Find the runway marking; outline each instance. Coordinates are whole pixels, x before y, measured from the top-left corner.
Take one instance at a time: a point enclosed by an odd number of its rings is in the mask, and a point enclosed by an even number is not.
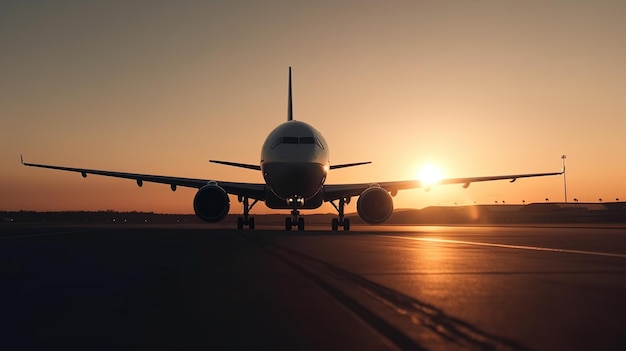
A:
[[[57,232],[47,233],[29,234],[19,235],[0,237],[0,240],[16,239],[25,238],[41,237],[68,234],[76,233],[80,232],[84,232],[87,230],[76,230],[72,231],[67,231]]]
[[[565,249],[551,248],[532,246],[515,245],[480,242],[475,242],[449,239],[429,238],[421,238],[401,236],[389,236],[385,235],[384,237],[388,237],[409,240],[444,243],[481,246],[525,250],[542,251],[551,252],[566,253],[587,255],[620,258],[626,258],[626,254],[611,253],[591,251],[577,250]],[[381,235],[370,235],[380,237]]]

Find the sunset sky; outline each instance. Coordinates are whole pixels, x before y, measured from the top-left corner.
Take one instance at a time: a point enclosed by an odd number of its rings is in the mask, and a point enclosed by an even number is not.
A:
[[[457,177],[556,171],[561,168],[561,155],[566,153],[568,198],[588,202],[626,200],[626,33],[626,1],[83,1],[0,1],[0,210],[109,210],[193,213],[194,188],[171,191],[167,185],[146,184],[140,189],[133,181],[93,176],[83,179],[80,174],[24,167],[19,164],[20,153],[29,162],[121,171],[236,181],[263,182],[259,172],[207,163],[211,159],[258,164],[262,142],[273,128],[287,119],[287,67],[293,66],[294,118],[315,126],[327,138],[332,163],[372,161],[371,165],[332,171],[326,183],[366,182],[413,179],[426,163],[439,168],[445,177]],[[396,208],[497,202],[522,203],[563,200],[563,177],[551,177],[473,184],[467,189],[452,185],[400,192],[394,199]],[[231,213],[238,213],[242,208],[232,199]],[[327,203],[318,211],[335,212]],[[267,212],[262,204],[252,212]],[[356,211],[354,201],[346,211]]]

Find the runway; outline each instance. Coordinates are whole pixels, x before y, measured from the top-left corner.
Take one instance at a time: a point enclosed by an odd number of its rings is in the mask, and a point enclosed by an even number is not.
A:
[[[563,227],[398,226],[354,227],[351,232],[334,232],[312,226],[305,232],[283,232],[276,228],[245,231],[192,225],[146,226],[49,226],[18,224],[1,224],[0,244],[2,348],[7,350],[56,349],[274,349],[537,350],[626,350],[626,227]]]

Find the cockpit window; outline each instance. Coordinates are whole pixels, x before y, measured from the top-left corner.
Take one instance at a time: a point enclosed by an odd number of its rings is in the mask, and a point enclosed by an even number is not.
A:
[[[270,148],[273,149],[275,148],[282,143],[282,138],[278,138],[274,140]]]
[[[283,137],[282,139],[282,143],[287,144],[297,144],[299,143],[299,139],[296,137]]]
[[[324,148],[323,144],[322,143],[319,139],[315,138],[317,139],[315,139],[319,148],[323,150]]]
[[[273,149],[277,147],[282,144],[310,144],[308,145],[316,144],[320,149],[324,149],[323,145],[319,139],[314,137],[279,137],[274,140],[270,148]]]

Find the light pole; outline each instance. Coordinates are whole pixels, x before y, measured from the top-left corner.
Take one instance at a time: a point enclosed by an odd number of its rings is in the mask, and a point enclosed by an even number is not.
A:
[[[564,200],[566,204],[567,202],[567,193],[566,178],[566,174],[565,170],[566,170],[565,164],[566,156],[564,153],[561,157],[563,165],[562,171],[563,171],[564,190]]]

